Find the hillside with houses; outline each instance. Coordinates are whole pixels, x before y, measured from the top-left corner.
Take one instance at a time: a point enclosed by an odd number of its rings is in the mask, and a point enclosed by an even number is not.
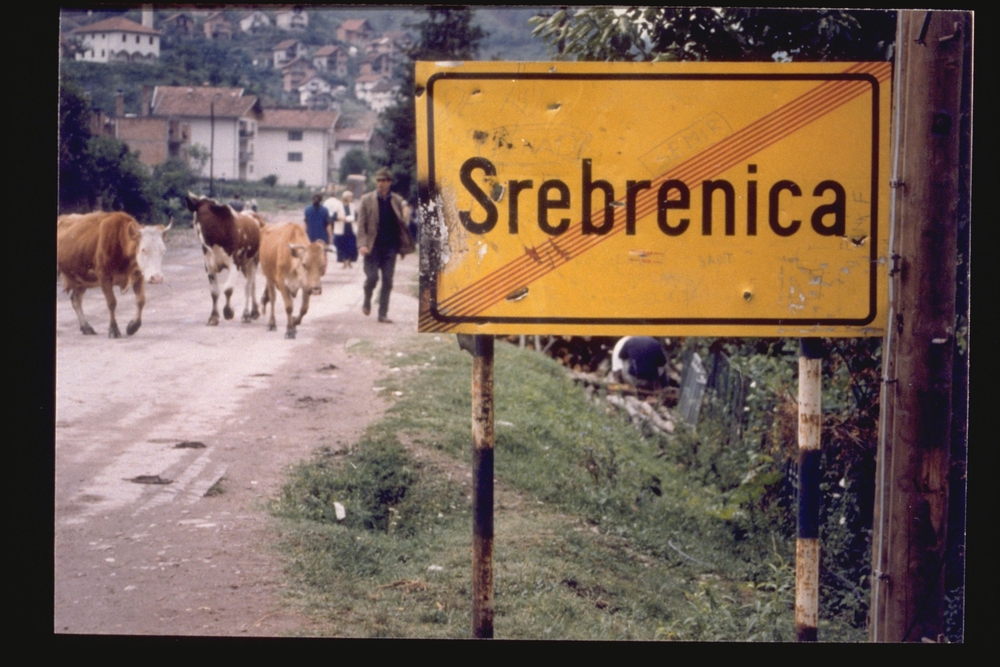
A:
[[[406,9],[314,9],[273,5],[220,10],[143,8],[126,11],[62,10],[60,37],[60,79],[84,90],[92,108],[91,131],[94,136],[108,136],[124,142],[144,166],[154,168],[172,158],[183,158],[204,179],[255,181],[267,178],[282,184],[316,189],[341,180],[340,165],[348,152],[357,149],[367,156],[381,149],[376,128],[381,112],[394,105],[400,92],[394,70],[405,62],[416,35],[406,27],[416,20],[416,12]],[[486,52],[495,59],[544,58],[544,46],[531,38],[527,20],[534,10],[496,10],[484,20],[495,28],[496,40]]]

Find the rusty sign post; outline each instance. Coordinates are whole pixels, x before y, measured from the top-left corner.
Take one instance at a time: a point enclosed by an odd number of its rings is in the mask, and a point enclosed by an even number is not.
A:
[[[416,64],[417,164],[422,218],[419,331],[475,336],[462,345],[474,354],[473,443],[477,496],[474,502],[474,636],[492,636],[492,413],[492,338],[487,355],[485,337],[501,334],[832,337],[884,336],[887,322],[887,229],[890,63],[585,63],[425,62]],[[818,412],[803,421],[817,424],[803,459],[818,472]],[[817,518],[799,531],[814,561],[818,560]],[[800,637],[815,639],[815,594],[802,627]],[[803,581],[816,593],[818,581],[814,566]]]
[[[804,338],[800,340],[800,353],[798,371],[798,485],[796,559],[796,584],[795,615],[797,640],[814,643],[818,638],[819,571],[820,557],[819,525],[820,521],[820,468],[822,423],[821,400],[821,379],[823,350],[820,339]]]
[[[473,455],[472,462],[473,484],[473,567],[472,590],[473,603],[472,612],[473,638],[492,638],[494,610],[493,587],[494,453],[494,420],[493,397],[494,359],[494,340],[492,336],[478,335],[473,337],[472,404]]]

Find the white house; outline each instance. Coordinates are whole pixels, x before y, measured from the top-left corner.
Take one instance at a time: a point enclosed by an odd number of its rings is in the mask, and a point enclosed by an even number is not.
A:
[[[343,120],[348,117],[342,117],[342,126],[337,128],[335,134],[336,140],[333,158],[333,166],[338,169],[345,155],[352,149],[359,149],[369,155],[373,147],[374,129],[378,121],[378,114],[369,111],[360,116],[356,116],[346,121],[351,124],[347,127]]]
[[[365,102],[369,108],[378,113],[395,104],[396,95],[398,91],[398,85],[393,83],[388,77],[378,74],[365,74],[357,77],[355,81],[355,97]]]
[[[285,30],[303,30],[308,27],[308,14],[304,9],[298,8],[293,8],[285,11],[280,11],[275,14],[275,21],[278,28]]]
[[[162,32],[121,17],[115,17],[74,29],[69,34],[79,40],[81,47],[76,54],[76,60],[107,63],[118,62],[133,62],[148,63],[158,61],[160,50],[160,39]]]
[[[323,79],[317,76],[313,76],[298,86],[297,91],[299,95],[299,104],[304,107],[315,108],[324,108],[329,106],[332,102],[332,86]]]
[[[307,54],[307,48],[298,40],[292,39],[284,40],[272,47],[273,59],[273,67],[279,69],[297,58],[305,58]]]
[[[263,11],[257,10],[251,10],[238,20],[241,32],[254,34],[261,29],[272,25],[272,21]]]
[[[255,155],[256,179],[275,174],[281,184],[294,185],[302,181],[307,187],[322,187],[328,184],[334,143],[334,129],[339,115],[337,111],[298,109],[266,109],[257,127],[257,148]]]
[[[254,161],[258,122],[262,112],[258,97],[243,94],[243,88],[157,86],[152,93],[151,116],[160,117],[186,125],[189,129],[185,140],[188,146],[197,145],[210,151],[211,158],[202,169],[200,176],[236,180],[255,180],[266,174],[255,170]]]

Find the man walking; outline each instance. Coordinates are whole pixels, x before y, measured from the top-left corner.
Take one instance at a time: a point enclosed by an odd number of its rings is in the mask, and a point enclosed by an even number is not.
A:
[[[387,316],[397,253],[401,258],[415,250],[415,245],[407,227],[408,222],[404,210],[404,201],[400,195],[390,192],[392,174],[386,167],[376,171],[376,191],[367,193],[361,197],[358,214],[357,244],[359,253],[363,256],[365,274],[363,314],[369,315],[371,311],[371,299],[381,273],[382,284],[380,288],[378,322],[383,323],[393,323]]]

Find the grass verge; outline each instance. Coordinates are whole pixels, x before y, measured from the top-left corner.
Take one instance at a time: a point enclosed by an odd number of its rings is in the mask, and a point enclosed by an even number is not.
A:
[[[690,445],[691,433],[664,440],[642,434],[619,416],[594,406],[553,361],[529,350],[497,344],[495,400],[496,439],[495,630],[497,638],[544,639],[790,641],[794,640],[792,545],[774,530],[734,531],[732,518],[740,506],[662,453]],[[348,452],[321,451],[296,469],[274,506],[295,585],[293,595],[306,610],[324,622],[323,633],[334,636],[468,638],[471,629],[470,400],[471,358],[457,348],[453,337],[410,336],[389,349],[358,346],[351,351],[384,356],[391,370],[380,383],[396,403]],[[821,620],[821,640],[862,641],[863,633],[839,618]],[[343,505],[347,517],[338,522],[334,502]]]

